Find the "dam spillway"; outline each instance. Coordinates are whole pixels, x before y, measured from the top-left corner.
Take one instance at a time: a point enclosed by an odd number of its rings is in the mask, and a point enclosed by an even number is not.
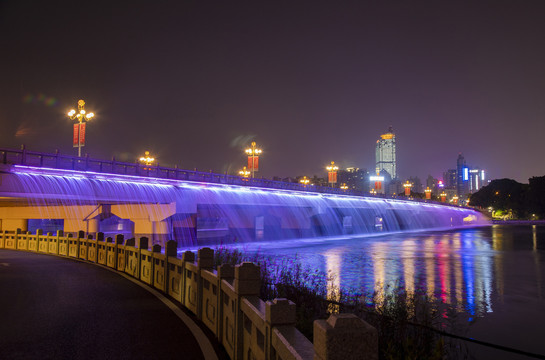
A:
[[[83,171],[65,170],[12,165],[1,173],[0,196],[3,200],[0,209],[1,229],[11,231],[18,229],[32,232],[39,228],[48,231],[76,232],[82,230],[89,234],[100,232],[107,234],[121,233],[128,237],[148,236],[155,244],[174,239],[182,247],[303,238],[346,236],[358,236],[401,231],[436,230],[484,225],[488,222],[480,213],[472,209],[439,204],[395,199],[310,192],[148,177],[130,176]]]

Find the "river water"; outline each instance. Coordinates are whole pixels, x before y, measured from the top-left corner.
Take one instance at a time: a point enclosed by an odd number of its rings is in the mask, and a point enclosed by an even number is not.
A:
[[[305,265],[333,275],[333,282],[340,287],[367,293],[392,291],[396,287],[404,288],[407,292],[424,291],[435,300],[453,306],[467,323],[465,336],[529,352],[545,355],[545,225],[494,225],[485,227],[439,232],[400,233],[374,237],[303,240],[255,244],[245,247],[246,252],[256,250],[261,254],[279,258],[296,258]],[[527,359],[527,357],[478,345],[469,345],[470,352],[475,358],[518,359]]]

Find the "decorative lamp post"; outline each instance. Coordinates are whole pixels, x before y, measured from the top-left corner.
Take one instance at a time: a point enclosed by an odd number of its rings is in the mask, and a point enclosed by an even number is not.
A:
[[[71,109],[67,115],[72,120],[78,120],[78,124],[74,124],[73,139],[73,147],[78,147],[78,157],[81,157],[81,147],[85,145],[85,138],[86,122],[94,117],[94,112],[86,113],[84,108],[85,104],[84,100],[79,99],[78,104],[78,110]]]
[[[309,185],[310,183],[310,179],[309,179],[305,176],[298,181],[305,186]]]
[[[244,178],[248,178],[251,173],[245,166],[244,166],[242,170],[239,171],[239,175]]]
[[[452,203],[456,205],[458,204],[459,197],[456,195],[452,198]]]
[[[151,156],[149,151],[145,151],[144,156],[140,157],[139,160],[142,165],[149,166],[153,165],[154,161],[155,163],[155,158]],[[149,170],[149,168],[144,168],[145,170]]]
[[[251,173],[253,179],[255,175],[255,171],[258,171],[258,164],[259,156],[262,152],[262,150],[256,147],[256,142],[252,142],[251,147],[246,149],[245,152],[248,156],[248,169],[251,170]]]
[[[445,202],[446,200],[447,194],[443,191],[440,195],[441,202]]]
[[[337,184],[337,174],[338,168],[335,164],[334,161],[331,161],[331,165],[327,166],[326,168],[328,172],[328,183],[332,185],[330,186],[333,187],[336,182]]]
[[[409,197],[411,193],[411,190],[412,184],[407,180],[405,184],[403,184],[404,189],[405,193],[405,196]]]
[[[340,189],[343,190],[347,190],[348,188],[347,184],[345,183],[344,183],[340,185]]]
[[[431,195],[432,191],[428,186],[424,191],[425,191],[425,198],[426,200],[430,200],[431,199]]]
[[[370,190],[370,194],[374,196],[375,194],[376,196],[377,192],[374,188]]]

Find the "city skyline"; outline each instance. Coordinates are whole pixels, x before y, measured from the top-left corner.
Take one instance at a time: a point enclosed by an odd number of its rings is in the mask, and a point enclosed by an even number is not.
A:
[[[545,93],[545,51],[541,45],[545,27],[540,16],[545,8],[543,2],[491,2],[444,4],[425,2],[419,5],[350,3],[340,5],[279,3],[258,5],[222,4],[131,5],[77,2],[24,3],[11,1],[2,3],[0,39],[6,52],[0,61],[4,80],[0,86],[0,146],[17,147],[24,143],[31,150],[75,154],[71,141],[73,122],[65,115],[82,98],[96,115],[87,127],[87,142],[82,151],[96,157],[135,161],[148,149],[162,164],[236,174],[246,163],[244,149],[254,140],[263,150],[258,176],[324,175],[331,160],[341,167],[373,168],[375,139],[391,124],[397,133],[397,160],[399,177],[440,178],[445,171],[454,167],[457,154],[462,152],[469,163],[487,170],[490,179],[507,177],[522,182],[545,172],[540,155],[545,149],[540,135],[545,132],[545,108],[541,102]]]

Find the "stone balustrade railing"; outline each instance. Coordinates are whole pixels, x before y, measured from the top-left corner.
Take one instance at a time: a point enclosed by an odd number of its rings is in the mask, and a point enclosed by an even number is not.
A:
[[[0,249],[7,249],[47,254],[82,260],[111,268],[135,278],[168,295],[195,314],[215,335],[226,350],[231,359],[269,359],[273,360],[304,359],[324,360],[329,359],[378,359],[378,339],[376,330],[353,314],[332,314],[328,320],[318,320],[314,322],[314,344],[305,338],[295,327],[295,303],[285,299],[277,299],[265,302],[258,297],[260,288],[260,268],[251,262],[233,266],[225,264],[214,269],[214,251],[208,247],[198,250],[197,256],[191,251],[184,252],[181,259],[177,257],[176,241],[167,242],[163,253],[159,245],[155,245],[149,251],[147,238],[124,240],[122,234],[105,240],[103,234],[99,232],[95,240],[92,236],[84,237],[84,232],[80,231],[77,237],[58,231],[56,235],[38,230],[35,235],[18,230],[12,233],[4,231],[0,235]]]

